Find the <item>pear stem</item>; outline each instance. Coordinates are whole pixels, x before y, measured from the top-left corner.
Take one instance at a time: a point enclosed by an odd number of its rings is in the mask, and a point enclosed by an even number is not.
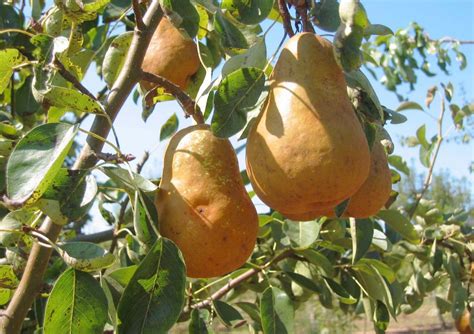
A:
[[[193,118],[197,124],[204,124],[204,118],[201,111],[199,107],[193,99],[178,86],[172,82],[161,76],[151,73],[142,71],[141,76],[143,80],[154,83],[158,87],[162,87],[169,93],[175,97],[178,102],[181,106],[185,113],[186,117],[193,117]]]

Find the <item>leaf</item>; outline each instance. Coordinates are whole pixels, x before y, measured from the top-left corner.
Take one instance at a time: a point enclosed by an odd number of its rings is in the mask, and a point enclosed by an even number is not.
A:
[[[214,17],[214,23],[215,31],[220,35],[221,39],[222,46],[225,48],[237,51],[248,48],[248,44],[246,39],[242,32],[221,13],[223,12],[217,11]]]
[[[378,112],[381,120],[384,121],[384,115],[382,107],[377,95],[370,82],[363,72],[359,70],[349,72],[345,72],[345,76],[348,86],[352,88],[356,88],[360,89],[365,92],[370,99],[373,104]]]
[[[88,171],[82,170],[71,170],[64,168],[60,168],[52,183],[35,204],[38,207],[58,224],[81,219],[89,210],[93,204],[98,189],[95,179],[92,175],[87,175]]]
[[[48,299],[46,306],[44,318],[43,330],[45,334],[68,333],[102,333],[107,319],[107,300],[105,295],[98,282],[89,274],[71,269],[68,269],[58,278]]]
[[[380,273],[389,283],[393,283],[396,279],[396,275],[392,268],[391,269],[388,265],[381,261],[376,259],[362,258],[364,259],[360,259],[359,263],[363,264],[370,265],[377,269]]]
[[[370,37],[372,35],[377,35],[381,36],[388,35],[394,35],[393,31],[390,28],[380,24],[370,24],[364,29],[364,34],[366,37]]]
[[[229,327],[233,327],[236,323],[237,322],[243,320],[243,319],[239,311],[232,306],[222,301],[218,300],[214,300],[213,302],[213,306],[219,318],[225,325]]]
[[[318,270],[320,270],[324,276],[329,277],[333,277],[334,275],[334,269],[331,263],[327,257],[321,253],[313,249],[306,249],[302,251],[303,256],[310,262],[316,266]]]
[[[6,171],[7,195],[13,201],[33,203],[42,195],[53,181],[69,151],[71,147],[78,130],[78,126],[72,126],[68,124],[60,123],[49,123],[35,127],[20,140],[11,154],[7,164]]]
[[[12,290],[17,288],[19,281],[15,274],[11,265],[0,265],[0,288],[3,289],[8,289]]]
[[[388,156],[388,161],[390,165],[394,167],[398,170],[402,172],[406,175],[408,176],[410,173],[410,171],[407,165],[406,161],[404,161],[402,157],[395,155],[392,155]]]
[[[252,67],[257,68],[263,70],[266,65],[267,61],[266,56],[266,47],[264,39],[261,39],[251,47],[244,53],[236,55],[228,59],[224,64],[222,69],[221,74],[224,77],[239,69],[243,68]]]
[[[184,304],[185,282],[186,282],[184,262],[178,248],[168,239],[160,238],[142,261],[125,290],[118,306],[118,314],[119,322],[118,333],[132,334],[137,333],[166,333],[178,319]]]
[[[430,149],[430,142],[429,144],[426,138],[426,126],[425,124],[421,126],[420,126],[417,131],[416,134],[418,141],[422,146],[424,148],[427,150]]]
[[[341,21],[339,15],[339,4],[337,0],[323,0],[315,4],[315,11],[313,21],[317,27],[323,30],[330,32],[335,32],[339,26]]]
[[[303,275],[297,273],[291,272],[286,271],[285,274],[287,276],[293,281],[300,286],[309,290],[316,293],[321,293],[321,288],[314,282],[309,278],[308,278]]]
[[[330,290],[336,294],[342,303],[347,304],[353,304],[357,302],[358,300],[352,296],[339,284],[333,280],[325,277],[324,279]]]
[[[193,39],[197,34],[199,29],[200,17],[198,12],[191,2],[188,0],[162,0],[161,3],[163,8],[169,17],[173,20],[173,15],[178,14],[182,20],[178,27],[183,28],[188,34]],[[170,14],[169,11],[175,12]]]
[[[372,240],[374,232],[374,228],[372,220],[368,219],[350,219],[350,228],[352,240],[352,264],[356,263],[359,260],[363,257],[370,247]]]
[[[10,81],[11,77],[13,73],[13,67],[20,65],[28,61],[28,59],[24,56],[16,49],[5,49],[0,51],[0,94],[2,94],[8,85]]]
[[[108,88],[111,89],[118,76],[121,71],[124,64],[126,56],[130,47],[133,35],[133,32],[129,31],[122,34],[114,38],[106,52],[104,58],[102,65],[102,74],[106,83]]]
[[[391,124],[399,124],[403,123],[407,121],[407,117],[404,115],[400,113],[387,108],[383,106],[382,107],[383,109],[386,114],[388,114],[387,118],[390,119]]]
[[[259,23],[265,19],[269,14],[272,8],[273,4],[273,0],[224,0],[221,5],[223,9],[225,9],[238,21],[244,24],[249,25],[254,25]]]
[[[115,260],[115,256],[96,244],[89,242],[68,242],[59,246],[64,252],[60,254],[66,264],[77,270],[88,272],[91,272],[111,266]]]
[[[412,101],[406,101],[404,102],[403,102],[398,106],[396,110],[397,112],[407,110],[413,109],[415,110],[419,110],[423,111],[423,107],[417,103]]]
[[[134,205],[134,211],[133,224],[137,238],[145,249],[146,250],[153,245],[156,240],[156,235],[153,230],[153,226],[158,226],[158,217],[155,205],[153,201],[144,193],[142,192],[139,196],[135,196]]]
[[[106,167],[101,167],[100,170],[105,174],[119,186],[128,192],[134,194],[137,188],[146,192],[154,192],[158,187],[153,183],[139,174],[132,172],[133,178],[128,170],[118,167],[114,167],[108,166]]]
[[[166,139],[172,135],[176,132],[179,126],[179,121],[177,116],[175,112],[165,123],[161,128],[160,133],[160,141],[162,141]]]
[[[401,234],[405,239],[413,243],[419,243],[419,236],[414,227],[406,217],[396,210],[381,210],[376,216],[381,219],[397,232]]]
[[[249,315],[249,316],[255,323],[260,329],[261,332],[261,319],[258,306],[257,304],[248,302],[238,302],[234,304],[237,306]]]
[[[265,82],[265,75],[260,69],[254,68],[244,68],[235,71],[224,78],[219,85],[214,96],[214,114],[211,123],[211,129],[218,137],[229,137],[242,130],[247,122],[247,113],[253,109],[258,101],[263,89]]]
[[[190,334],[205,334],[209,333],[206,324],[207,319],[210,315],[208,310],[204,309],[193,309],[191,313],[191,319],[189,323],[188,332]]]
[[[338,218],[342,216],[346,210],[350,201],[350,198],[348,198],[340,203],[334,208],[334,212]]]
[[[0,244],[6,247],[13,246],[21,240],[24,236],[22,230],[22,226],[26,225],[27,226],[31,225],[31,223],[36,217],[31,210],[21,209],[20,210],[12,211],[7,214],[3,218],[0,223],[0,231]],[[18,232],[10,232],[6,230],[13,230]]]
[[[320,231],[321,225],[315,220],[310,221],[301,222],[289,221],[285,221],[283,228],[285,234],[289,237],[291,244],[292,248],[299,249],[304,249],[310,247],[317,239]]]
[[[260,303],[260,314],[262,321],[263,334],[275,334],[294,333],[294,309],[291,300],[285,292],[275,287],[269,287],[263,292]]]

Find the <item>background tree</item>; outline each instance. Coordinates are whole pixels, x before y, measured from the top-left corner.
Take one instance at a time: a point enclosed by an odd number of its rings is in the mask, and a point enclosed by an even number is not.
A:
[[[277,333],[294,331],[294,312],[316,295],[324,307],[355,315],[365,313],[377,332],[383,332],[398,314],[415,312],[433,290],[441,313],[450,312],[455,320],[468,312],[472,329],[472,208],[465,193],[438,196],[451,189],[432,173],[442,144],[454,134],[465,142],[470,142],[473,106],[472,101],[464,101],[450,82],[435,85],[427,93],[425,104],[407,100],[398,89],[404,82],[415,88],[421,75],[434,76],[429,66],[435,61],[442,72],[457,64],[463,69],[468,65],[460,45],[469,42],[452,39],[432,40],[417,23],[393,33],[388,27],[370,23],[359,0],[301,1],[202,1],[176,0],[137,2],[99,0],[88,2],[32,2],[31,7],[16,1],[0,4],[0,119],[0,187],[3,195],[0,241],[3,247],[0,299],[4,309],[0,319],[0,328],[7,333],[43,331],[47,333],[72,332],[98,333],[110,328],[122,333],[166,332],[177,322],[186,323],[190,332],[209,332],[216,317],[226,327],[248,326],[249,330]],[[274,210],[259,215],[259,237],[252,256],[242,268],[222,277],[211,279],[187,279],[179,249],[156,230],[159,219],[152,201],[157,185],[139,174],[148,158],[146,154],[133,171],[129,163],[134,157],[120,150],[120,138],[106,139],[127,97],[133,94],[135,101],[143,106],[142,118],[146,119],[164,100],[177,99],[187,117],[209,124],[217,136],[246,138],[249,126],[265,99],[272,66],[287,35],[310,30],[333,37],[336,58],[345,71],[349,96],[356,112],[363,119],[368,141],[373,141],[374,128],[405,122],[404,109],[421,110],[438,105],[437,132],[429,135],[423,125],[405,142],[419,149],[421,164],[427,168],[423,181],[412,188],[412,194],[393,195],[386,208],[370,219],[321,219],[293,223]],[[153,33],[164,16],[198,43],[200,67],[185,89],[163,77],[142,71],[141,66]],[[396,111],[386,108],[378,98],[364,72],[378,79],[401,100]],[[81,225],[95,217],[89,213],[94,204],[113,229],[90,235],[81,234]],[[402,157],[389,155],[393,184],[413,175]],[[268,56],[264,38],[270,29],[279,29],[283,38],[275,53]],[[104,88],[93,92],[81,83],[93,63]],[[178,117],[172,116],[159,131],[163,141],[179,130]],[[147,93],[134,88],[143,79],[158,86]],[[394,143],[385,130],[383,141],[390,154]],[[94,121],[87,131],[81,124],[92,114]],[[105,144],[115,153],[102,153]],[[261,26],[272,21],[265,32]],[[442,127],[449,122],[453,129]],[[249,184],[244,170],[243,181]]]

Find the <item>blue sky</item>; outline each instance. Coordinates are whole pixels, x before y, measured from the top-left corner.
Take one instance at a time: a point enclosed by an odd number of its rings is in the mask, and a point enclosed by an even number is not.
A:
[[[363,0],[371,22],[383,24],[395,31],[400,28],[404,28],[414,21],[418,23],[435,39],[447,36],[463,40],[474,40],[474,0]],[[167,142],[159,142],[159,131],[164,122],[175,112],[179,115],[180,128],[193,124],[192,120],[182,118],[182,112],[174,101],[159,104],[146,123],[141,120],[141,108],[128,99],[116,121],[115,126],[120,139],[123,153],[131,153],[140,158],[144,150],[151,151],[151,157],[144,170],[144,175],[148,177],[160,177],[162,168],[162,157]],[[399,91],[412,100],[423,105],[427,89],[442,82],[445,83],[452,82],[456,89],[454,101],[462,104],[467,101],[474,102],[474,45],[465,45],[460,48],[466,55],[468,62],[468,68],[459,72],[457,64],[451,67],[451,76],[443,75],[434,62],[432,67],[438,75],[430,79],[420,72],[418,79],[415,92],[409,92],[409,87],[401,87]],[[424,169],[418,162],[418,149],[403,147],[398,143],[401,136],[414,135],[418,127],[425,123],[427,127],[427,139],[436,133],[436,122],[420,111],[409,110],[404,112],[409,121],[399,125],[390,125],[386,128],[392,136],[396,146],[395,154],[403,156],[409,164],[414,163],[419,173]],[[435,172],[446,168],[455,176],[468,178],[472,185],[472,176],[467,168],[474,159],[474,146],[447,143],[442,146]],[[371,80],[382,104],[395,110],[399,103],[395,95],[373,80]],[[271,54],[282,37],[282,25],[275,25],[267,39],[268,54]],[[85,84],[93,91],[99,90],[104,84],[98,83],[93,69],[85,80]],[[430,115],[437,116],[439,103],[437,99],[430,109],[425,109]],[[238,155],[242,170],[244,158],[242,153]],[[451,125],[449,118],[447,118],[445,129]],[[91,119],[82,126],[87,129]]]

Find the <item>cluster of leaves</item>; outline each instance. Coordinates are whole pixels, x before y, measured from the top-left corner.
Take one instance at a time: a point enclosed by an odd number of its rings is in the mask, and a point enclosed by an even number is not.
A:
[[[391,317],[415,311],[422,303],[425,296],[439,287],[450,286],[438,299],[439,310],[450,311],[456,319],[464,310],[469,300],[467,266],[472,257],[465,226],[468,216],[461,210],[448,211],[433,200],[410,201],[405,207],[384,210],[371,219],[323,219],[306,222],[290,222],[277,212],[261,215],[258,243],[248,265],[222,278],[186,281],[184,264],[179,251],[171,241],[159,237],[156,229],[158,218],[152,199],[157,185],[126,167],[103,163],[89,170],[72,170],[67,161],[73,157],[81,120],[90,112],[104,118],[103,99],[114,84],[123,66],[133,33],[129,31],[114,35],[117,30],[130,30],[135,25],[129,2],[100,0],[95,2],[57,1],[45,11],[44,2],[32,2],[32,24],[27,24],[21,6],[1,4],[0,32],[3,36],[0,53],[0,191],[4,196],[0,226],[0,242],[4,248],[4,263],[0,268],[0,305],[8,303],[25,268],[25,259],[35,241],[57,250],[46,276],[48,298],[40,296],[30,319],[33,328],[42,328],[46,334],[73,331],[100,333],[104,328],[115,328],[119,333],[166,332],[177,322],[187,322],[191,333],[204,333],[210,330],[215,317],[226,327],[247,325],[254,330],[269,333],[291,332],[294,326],[294,311],[316,294],[324,307],[339,309],[354,316],[365,313],[374,323],[377,331],[385,331]],[[273,0],[250,1],[162,0],[161,6],[172,22],[197,41],[201,66],[187,92],[196,100],[216,135],[226,138],[238,134],[243,139],[267,94],[267,78],[271,70],[261,24],[264,19],[279,21],[279,15]],[[421,55],[434,51],[440,64],[449,64],[448,54],[441,41],[432,41],[415,25],[416,43],[406,33],[398,32],[392,37],[388,28],[370,24],[359,1],[324,1],[314,2],[311,14],[316,27],[337,32],[335,39],[338,58],[346,73],[349,94],[356,110],[366,125],[368,141],[374,142],[377,130],[389,147],[394,144],[382,127],[389,119],[392,123],[404,122],[404,115],[382,106],[368,80],[358,67],[369,62],[383,69],[395,87],[403,81],[415,84],[407,69],[416,68],[412,52],[416,48]],[[64,227],[83,218],[96,202],[100,213],[115,229],[114,241],[96,245],[65,229],[57,243],[48,239],[36,229],[45,215]],[[105,85],[96,98],[81,89],[78,85],[93,62]],[[425,166],[431,165],[437,138],[429,142],[421,128],[412,144],[422,147]],[[463,126],[464,115],[472,115],[472,106],[460,107],[452,102],[449,106],[456,126]],[[394,183],[410,171],[401,157],[391,155]],[[161,129],[160,140],[166,139],[179,128],[178,117],[174,114]],[[233,279],[238,283],[223,300],[208,298]],[[94,169],[103,173],[107,180],[99,184],[91,173]],[[448,85],[444,88],[446,99],[451,102],[453,88]],[[170,100],[163,90],[154,102]],[[145,120],[153,109],[145,105],[143,116]],[[401,105],[398,111],[420,105]],[[466,62],[459,50],[454,48],[458,58]],[[364,43],[372,35],[382,35]]]

